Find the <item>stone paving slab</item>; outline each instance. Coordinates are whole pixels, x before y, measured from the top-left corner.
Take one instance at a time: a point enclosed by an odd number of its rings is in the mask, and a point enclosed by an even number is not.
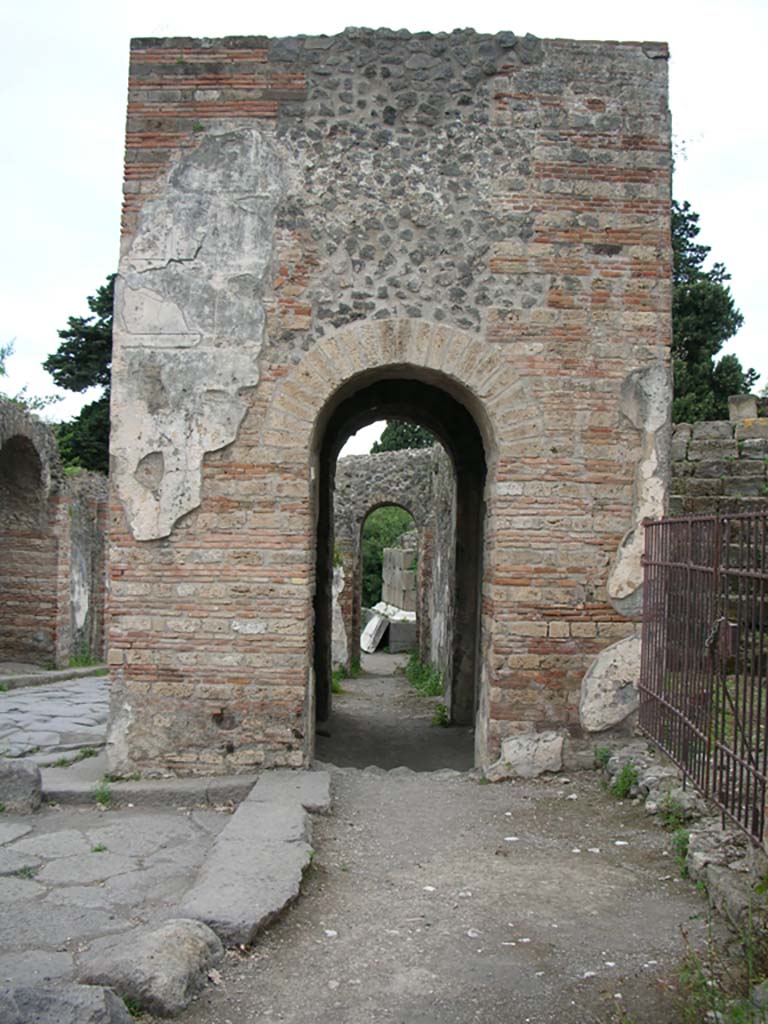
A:
[[[330,809],[330,775],[325,772],[293,772],[289,770],[274,770],[263,775],[220,834],[180,910],[182,916],[202,921],[213,929],[227,946],[250,944],[258,933],[298,897],[303,874],[311,862],[311,820],[305,806],[324,812]]]
[[[157,924],[173,915],[193,876],[203,862],[217,834],[232,817],[227,811],[159,809],[98,810],[93,806],[74,808],[44,808],[32,815],[4,815],[0,827],[0,983],[30,984],[49,978],[73,978],[78,955],[96,938]],[[39,965],[39,970],[29,970],[29,964]]]
[[[96,941],[108,944],[108,936],[132,936],[138,928],[151,935],[169,919],[184,915],[212,925],[225,942],[247,942],[299,895],[302,876],[311,859],[309,813],[326,813],[330,807],[330,777],[324,772],[273,771],[256,776],[108,781],[104,746],[108,708],[108,678],[92,675],[68,682],[0,692],[0,754],[35,762],[41,770],[44,807],[32,815],[3,814],[0,824],[0,987],[10,1000],[19,986],[61,985],[78,976],[78,963]],[[107,806],[96,803],[97,785]]]
[[[10,689],[0,692],[0,755],[8,757],[30,757],[42,766],[59,759],[63,752],[89,748],[98,750],[104,746],[109,705],[109,680],[107,676],[94,675],[90,668],[87,675],[25,689]]]

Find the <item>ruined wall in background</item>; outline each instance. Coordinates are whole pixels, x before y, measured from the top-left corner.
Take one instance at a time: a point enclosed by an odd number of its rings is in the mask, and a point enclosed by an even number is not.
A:
[[[14,402],[0,400],[0,629],[0,659],[64,667],[74,655],[88,655],[96,659],[104,658],[105,532],[107,485],[104,476],[84,472],[68,478],[63,474],[51,429]]]
[[[17,404],[0,400],[0,579],[0,659],[41,664],[57,662],[58,554],[57,535],[62,524],[59,500],[62,477],[55,441],[49,429]]]
[[[348,650],[352,655],[359,652],[361,586],[362,582],[361,531],[367,515],[381,505],[400,505],[413,516],[418,534],[416,558],[417,632],[420,655],[425,662],[433,662],[445,672],[449,671],[451,655],[451,626],[454,588],[453,569],[455,558],[455,485],[450,459],[439,445],[429,449],[418,449],[345,457],[337,461],[334,501],[334,523],[336,548],[344,570],[345,586],[339,599],[348,638]]]
[[[757,418],[757,402],[750,395],[731,400],[730,419],[726,421],[706,421],[693,424],[675,424],[672,436],[672,479],[668,514],[715,514],[719,512],[746,512],[762,508],[768,500],[768,418]]]
[[[58,662],[64,665],[70,657],[104,660],[105,656],[106,545],[105,536],[108,490],[106,477],[95,472],[81,471],[64,479],[61,502],[63,511],[59,541],[59,605]]]

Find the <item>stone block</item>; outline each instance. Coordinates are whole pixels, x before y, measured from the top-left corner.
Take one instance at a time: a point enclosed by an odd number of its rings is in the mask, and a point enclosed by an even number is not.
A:
[[[687,456],[687,452],[689,437],[675,435],[671,443],[670,452],[672,460],[676,462],[685,460]]]
[[[732,422],[747,419],[753,419],[757,418],[757,400],[755,395],[748,394],[746,395],[729,396],[728,400],[729,414],[729,418]]]
[[[727,461],[723,460],[703,461],[688,464],[694,468],[696,478],[701,479],[715,480],[728,475],[733,472],[738,465],[738,460],[735,459]]]
[[[730,464],[730,473],[733,478],[744,479],[765,479],[768,468],[763,460],[749,459],[744,458]]]
[[[639,699],[637,688],[640,671],[640,640],[636,637],[627,637],[610,646],[600,653],[583,678],[579,710],[581,726],[588,732],[599,732],[619,725],[637,710]]]
[[[194,920],[172,919],[156,927],[136,930],[126,935],[97,940],[81,959],[78,974],[79,980],[89,985],[106,985],[122,997],[134,1000],[142,1009],[160,1016],[176,1016],[205,985],[209,969],[221,960],[224,954],[223,947],[217,935],[203,923]]]
[[[295,780],[288,779],[282,776],[270,782],[270,776],[258,783],[219,835],[209,856],[183,903],[180,914],[204,922],[215,931],[226,945],[250,944],[258,933],[298,897],[303,873],[310,862],[310,822],[303,807],[301,787],[305,776],[297,772]]]
[[[742,460],[758,460],[763,461],[768,460],[768,439],[762,438],[751,438],[740,441],[740,452]]]
[[[696,477],[687,479],[685,486],[685,493],[693,497],[706,496],[716,496],[724,493],[724,481],[720,478],[700,478]]]
[[[764,496],[768,497],[765,480],[761,477],[756,479],[740,478],[733,477],[724,482],[724,490],[723,492],[726,497],[752,497],[756,498]]]
[[[736,438],[739,440],[756,439],[768,439],[768,418],[762,418],[744,422],[736,426]]]
[[[391,622],[389,629],[389,640],[388,644],[390,653],[403,653],[415,649],[417,640],[417,630],[416,623],[404,622]]]
[[[692,425],[687,423],[679,423],[673,424],[672,431],[672,442],[674,443],[683,440],[687,443],[691,436],[692,432]]]
[[[738,457],[738,447],[736,439],[693,439],[688,447],[688,457],[689,461],[710,460],[721,460]]]
[[[0,761],[0,802],[8,812],[27,813],[37,810],[41,803],[41,775],[39,767],[31,760],[22,758],[14,759],[2,757]]]
[[[546,772],[557,772],[562,769],[564,736],[560,733],[552,731],[522,733],[503,740],[501,758],[486,771],[486,777],[491,781],[500,781],[513,777],[534,778]]]
[[[132,1018],[122,1000],[107,988],[62,982],[48,983],[25,986],[6,986],[0,989],[0,1021],[4,1024],[132,1024]]]
[[[731,439],[733,436],[734,427],[729,421],[700,421],[692,425],[692,432],[691,436],[694,441],[702,440]]]

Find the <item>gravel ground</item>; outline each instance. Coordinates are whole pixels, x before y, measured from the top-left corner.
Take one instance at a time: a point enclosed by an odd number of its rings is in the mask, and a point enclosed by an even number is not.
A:
[[[431,727],[432,706],[410,692],[400,676],[385,678],[388,661],[366,661],[367,676],[343,684],[348,693],[336,699],[327,737],[318,738],[318,755],[334,764],[334,812],[314,824],[315,861],[298,904],[249,950],[229,953],[216,982],[183,1015],[184,1024],[252,1024],[273,1021],[302,1024],[589,1024],[620,1020],[624,1006],[633,1024],[671,1024],[677,1018],[665,983],[684,950],[682,928],[695,943],[705,935],[705,904],[691,884],[679,878],[669,837],[636,806],[608,796],[593,772],[485,786],[465,770],[472,739],[466,732]],[[453,767],[432,772],[436,762]]]

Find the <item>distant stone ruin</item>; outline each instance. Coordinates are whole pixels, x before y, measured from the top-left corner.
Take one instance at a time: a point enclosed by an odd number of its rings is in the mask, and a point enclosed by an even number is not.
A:
[[[362,565],[361,536],[364,523],[370,512],[383,505],[398,505],[410,513],[415,522],[417,538],[415,593],[416,597],[417,644],[422,661],[438,665],[446,679],[451,679],[453,600],[456,532],[456,507],[454,477],[449,457],[439,445],[428,449],[406,450],[341,458],[336,464],[334,502],[334,531],[335,557],[342,569],[344,584],[339,596],[341,615],[346,633],[349,656],[359,649],[359,638],[364,624],[361,618]],[[397,601],[395,571],[388,573],[383,600],[409,611]],[[471,703],[468,711],[470,723],[474,712]],[[461,716],[461,708],[453,708],[456,714]]]
[[[669,470],[670,154],[666,46],[654,43],[580,42],[462,31],[441,35],[355,29],[334,37],[133,40],[131,51],[122,254],[116,294],[113,376],[110,660],[114,675],[109,751],[113,770],[216,774],[311,762],[316,722],[330,713],[334,471],[347,435],[373,419],[409,418],[435,432],[451,458],[456,484],[455,561],[450,605],[451,697],[455,719],[474,721],[477,765],[495,762],[505,739],[546,737],[567,765],[585,741],[578,709],[583,677],[604,648],[633,636],[641,601],[642,518],[663,511]]]
[[[0,661],[63,667],[74,657],[100,659],[104,656],[105,530],[107,486],[105,477],[85,471],[64,477],[52,430],[17,403],[0,399],[0,608]]]

